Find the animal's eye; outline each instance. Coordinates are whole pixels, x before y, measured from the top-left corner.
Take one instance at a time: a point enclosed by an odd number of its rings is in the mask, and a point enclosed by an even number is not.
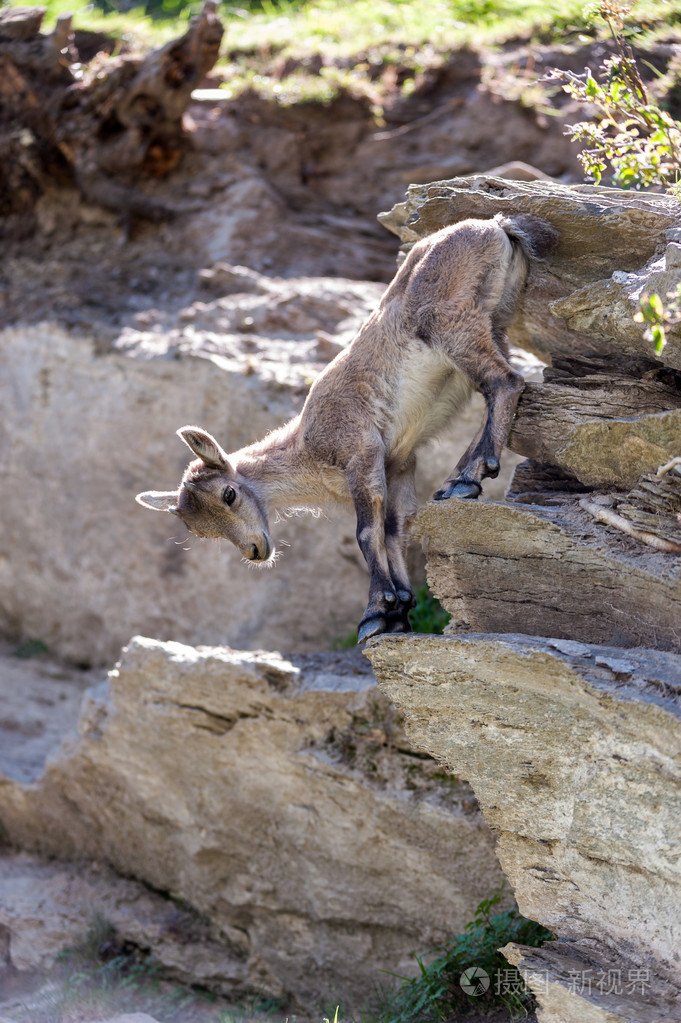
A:
[[[233,504],[236,498],[236,492],[234,488],[230,486],[227,486],[223,494],[223,499],[225,503],[229,506]]]

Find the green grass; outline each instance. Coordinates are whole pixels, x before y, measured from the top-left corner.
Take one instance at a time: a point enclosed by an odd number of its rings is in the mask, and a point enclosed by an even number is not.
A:
[[[434,634],[442,634],[451,617],[451,615],[443,609],[439,601],[430,591],[425,583],[416,593],[416,602],[414,607],[409,613],[409,618],[413,631],[417,633]]]
[[[219,12],[225,27],[221,56],[212,75],[220,79],[227,98],[236,98],[249,90],[284,107],[302,103],[327,104],[344,93],[367,101],[378,124],[382,123],[387,103],[415,91],[424,72],[439,66],[462,48],[491,49],[513,39],[546,43],[581,42],[608,35],[606,25],[589,15],[585,0],[558,0],[550,5],[540,0],[400,0],[247,0],[222,5]],[[125,13],[116,10],[122,0],[100,0],[77,8],[67,0],[46,0],[45,29],[52,27],[59,13],[73,12],[75,27],[108,33],[128,49],[145,49],[164,43],[185,31],[190,16],[200,10],[202,0],[145,0]],[[681,39],[681,0],[638,0],[627,26],[643,43],[675,27]],[[521,99],[551,113],[544,89],[520,76]],[[508,73],[500,86],[505,96],[510,82]],[[9,0],[10,4],[21,5],[26,0]]]
[[[48,31],[53,28],[59,15],[73,14],[73,25],[75,29],[80,29],[103,32],[118,40],[136,48],[147,48],[164,43],[180,34],[186,29],[192,12],[189,8],[180,14],[167,17],[152,18],[145,14],[143,8],[135,7],[125,13],[119,12],[106,13],[92,4],[72,3],[67,0],[47,0],[42,5],[47,9],[43,24],[43,31]],[[9,0],[8,6],[26,6],[25,0]]]
[[[605,34],[604,26],[591,26],[584,12],[585,0],[559,0],[551,5],[539,0],[434,0],[430,3],[415,0],[313,0],[262,0],[258,3],[224,5],[219,9],[226,29],[221,66],[226,70],[248,70],[248,62],[256,61],[261,76],[268,77],[273,57],[299,60],[316,53],[323,53],[328,64],[343,63],[348,71],[371,78],[372,63],[407,62],[417,72],[463,46],[493,46],[516,37],[562,41],[565,35],[583,32]],[[146,0],[155,16],[146,15],[144,5],[123,13],[105,13],[100,6],[71,4],[68,0],[47,0],[46,28],[52,26],[60,13],[73,12],[75,27],[104,31],[144,46],[163,42],[184,29],[190,14],[199,10],[202,4],[180,0]],[[681,0],[638,0],[629,24],[650,31],[681,22]],[[100,0],[100,4],[115,8],[117,0]],[[11,4],[20,5],[24,0],[11,0]]]
[[[553,938],[551,932],[542,926],[523,917],[514,906],[501,913],[491,914],[502,897],[497,893],[477,906],[474,920],[469,923],[462,934],[428,954],[417,957],[419,973],[415,978],[404,979],[395,993],[387,997],[376,1015],[365,1018],[361,1023],[439,1023],[454,1015],[464,1014],[473,1009],[507,1008],[510,1021],[524,1019],[534,1005],[534,1000],[518,972],[497,950],[510,942],[536,947]],[[461,985],[462,973],[472,968],[483,969],[489,980],[489,989],[477,996],[465,993]]]
[[[346,3],[328,0],[299,4],[284,1],[268,5],[268,12],[233,20],[229,18],[229,8],[225,8],[228,26],[226,46],[263,51],[268,50],[289,50],[301,54],[322,51],[331,58],[348,57],[376,49],[399,52],[404,49],[425,50],[424,60],[430,52],[457,49],[464,45],[495,44],[517,36],[544,36],[558,40],[568,31],[585,31],[590,25],[585,17],[583,0],[561,0],[551,5],[535,0],[436,0],[427,4],[417,0],[350,0]],[[680,20],[681,4],[669,0],[642,0],[632,19],[649,26]]]

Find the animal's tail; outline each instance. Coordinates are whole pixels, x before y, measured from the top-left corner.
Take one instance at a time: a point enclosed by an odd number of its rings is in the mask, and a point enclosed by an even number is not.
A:
[[[557,246],[560,236],[556,228],[545,219],[529,214],[514,214],[510,215],[498,214],[493,218],[505,232],[513,243],[519,245],[525,255],[529,259],[545,260]]]

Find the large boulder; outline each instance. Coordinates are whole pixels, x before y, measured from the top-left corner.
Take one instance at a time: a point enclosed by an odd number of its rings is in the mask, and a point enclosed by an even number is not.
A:
[[[511,949],[513,962],[522,962],[543,1006],[547,990],[551,995],[541,1023],[612,1023],[681,1020],[681,961],[679,957],[681,881],[678,852],[681,836],[681,711],[679,704],[681,657],[649,649],[626,650],[561,640],[508,635],[472,634],[459,637],[387,637],[369,642],[368,652],[383,691],[405,713],[407,733],[417,749],[431,753],[453,772],[470,780],[488,822],[498,836],[498,855],[523,913],[559,934],[561,941],[536,949]]]
[[[121,872],[189,904],[206,918],[222,947],[222,964],[210,943],[199,963],[197,981],[228,991],[250,988],[315,1007],[334,999],[356,1009],[370,1004],[383,969],[397,975],[415,972],[414,957],[464,929],[479,902],[503,883],[490,835],[467,784],[444,775],[436,761],[414,755],[389,704],[376,687],[369,665],[360,653],[304,655],[289,661],[274,653],[235,652],[227,648],[199,648],[136,637],[107,681],[86,693],[78,727],[80,736],[49,757],[43,773],[19,779],[6,764],[0,780],[0,823],[12,843],[47,855],[103,859]],[[25,914],[0,912],[0,922],[19,920],[17,940],[26,933]],[[164,946],[163,957],[172,964],[174,947]]]

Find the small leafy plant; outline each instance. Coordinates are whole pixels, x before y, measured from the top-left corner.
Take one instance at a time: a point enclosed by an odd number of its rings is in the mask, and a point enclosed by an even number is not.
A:
[[[666,329],[681,323],[681,285],[679,285],[675,293],[671,292],[666,296],[667,305],[657,293],[645,294],[639,299],[639,310],[634,317],[634,321],[647,324],[644,334],[645,339],[654,343],[656,353],[660,354],[666,344]]]
[[[431,592],[425,583],[416,593],[416,603],[409,613],[409,621],[414,632],[428,634],[442,634],[451,617],[442,607],[439,601]],[[357,644],[357,630],[353,629],[343,636],[335,635],[330,642],[330,648],[334,650],[353,649]]]
[[[28,639],[21,642],[14,651],[14,656],[20,659],[29,659],[41,656],[49,652],[47,645],[43,641],[34,639]]]
[[[414,632],[432,634],[442,634],[451,617],[442,607],[439,601],[430,591],[425,583],[417,592],[415,605],[409,613],[409,620]]]
[[[681,125],[650,98],[624,34],[625,21],[633,5],[619,0],[602,0],[592,10],[607,23],[617,52],[604,61],[596,77],[588,67],[582,75],[555,68],[546,76],[550,80],[559,81],[565,91],[578,101],[595,109],[595,118],[566,126],[573,140],[585,144],[579,157],[586,173],[598,184],[609,164],[614,172],[613,182],[620,187],[639,189],[655,186],[668,186],[677,181],[681,167]]]
[[[417,957],[420,973],[415,979],[405,979],[377,1016],[376,1023],[439,1023],[470,1008],[472,1003],[479,1008],[503,1005],[509,1012],[512,1020],[519,1020],[527,1016],[535,1001],[520,975],[497,950],[511,941],[535,947],[552,938],[551,932],[539,924],[523,917],[515,907],[492,916],[492,911],[501,898],[499,892],[478,905],[474,917],[462,934],[429,955]],[[467,993],[461,982],[470,991],[471,987],[479,987],[476,992]]]

